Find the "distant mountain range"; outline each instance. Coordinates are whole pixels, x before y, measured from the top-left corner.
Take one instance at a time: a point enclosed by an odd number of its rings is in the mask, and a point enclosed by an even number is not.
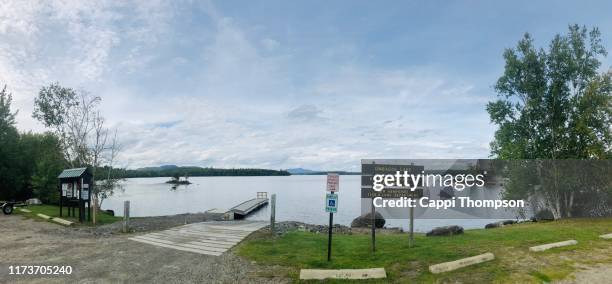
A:
[[[316,171],[300,168],[290,168],[292,169],[287,169],[288,172],[293,175],[299,175],[310,174],[318,172],[320,172],[321,171]]]
[[[360,172],[337,171],[328,171],[316,170],[312,170],[301,168],[293,168],[285,170],[288,172],[292,175],[326,175],[329,173],[336,173],[342,175],[360,175]]]
[[[155,171],[168,170],[180,168],[178,166],[174,165],[162,165],[158,167],[148,167],[138,168],[135,170],[140,171]]]

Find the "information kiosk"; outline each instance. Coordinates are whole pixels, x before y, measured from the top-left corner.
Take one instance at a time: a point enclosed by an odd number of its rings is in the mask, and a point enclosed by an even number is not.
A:
[[[93,177],[89,168],[85,167],[81,168],[66,169],[58,176],[59,180],[60,202],[60,217],[63,217],[63,208],[66,207],[68,213],[67,216],[76,217],[75,209],[78,209],[78,214],[79,222],[83,222],[86,220],[91,221],[91,192],[93,185]]]

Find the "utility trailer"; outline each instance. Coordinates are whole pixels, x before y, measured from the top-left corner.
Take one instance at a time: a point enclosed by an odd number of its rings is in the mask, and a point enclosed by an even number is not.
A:
[[[9,201],[0,201],[0,206],[2,210],[2,212],[6,215],[11,215],[15,207],[25,206],[25,203],[23,202]]]

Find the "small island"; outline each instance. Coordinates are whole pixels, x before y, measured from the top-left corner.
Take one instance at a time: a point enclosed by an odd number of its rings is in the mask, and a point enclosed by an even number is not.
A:
[[[170,180],[166,181],[166,183],[176,185],[188,185],[192,183],[188,180],[188,176],[186,174],[183,180],[178,173],[175,173]]]

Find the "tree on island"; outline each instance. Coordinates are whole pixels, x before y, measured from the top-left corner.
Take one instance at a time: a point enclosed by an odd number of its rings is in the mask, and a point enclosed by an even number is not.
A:
[[[177,185],[187,185],[192,183],[188,181],[188,176],[186,173],[185,178],[186,179],[182,180],[180,178],[181,176],[179,172],[176,172],[172,175],[171,180],[167,181],[166,183]]]
[[[547,50],[535,47],[531,36],[527,34],[518,42],[517,47],[504,51],[505,71],[494,86],[499,98],[486,106],[492,122],[498,127],[491,145],[492,156],[501,159],[612,159],[612,136],[610,128],[612,120],[612,71],[598,73],[601,63],[600,58],[608,55],[600,39],[601,34],[597,28],[588,31],[586,27],[571,25],[566,35],[555,35]],[[590,194],[581,194],[581,199],[588,195],[597,200],[577,200],[575,182],[564,179],[564,172],[568,167],[560,168],[559,162],[541,161],[530,163],[515,162],[508,173],[511,179],[506,187],[507,197],[524,198],[540,196],[536,209],[550,210],[555,218],[582,215],[586,212],[577,213],[578,207],[590,202],[610,202],[609,178],[588,188]],[[586,180],[600,178],[609,169],[606,162],[600,164],[604,169],[592,169],[586,173],[584,168],[569,167],[580,173],[569,176],[581,176]]]

